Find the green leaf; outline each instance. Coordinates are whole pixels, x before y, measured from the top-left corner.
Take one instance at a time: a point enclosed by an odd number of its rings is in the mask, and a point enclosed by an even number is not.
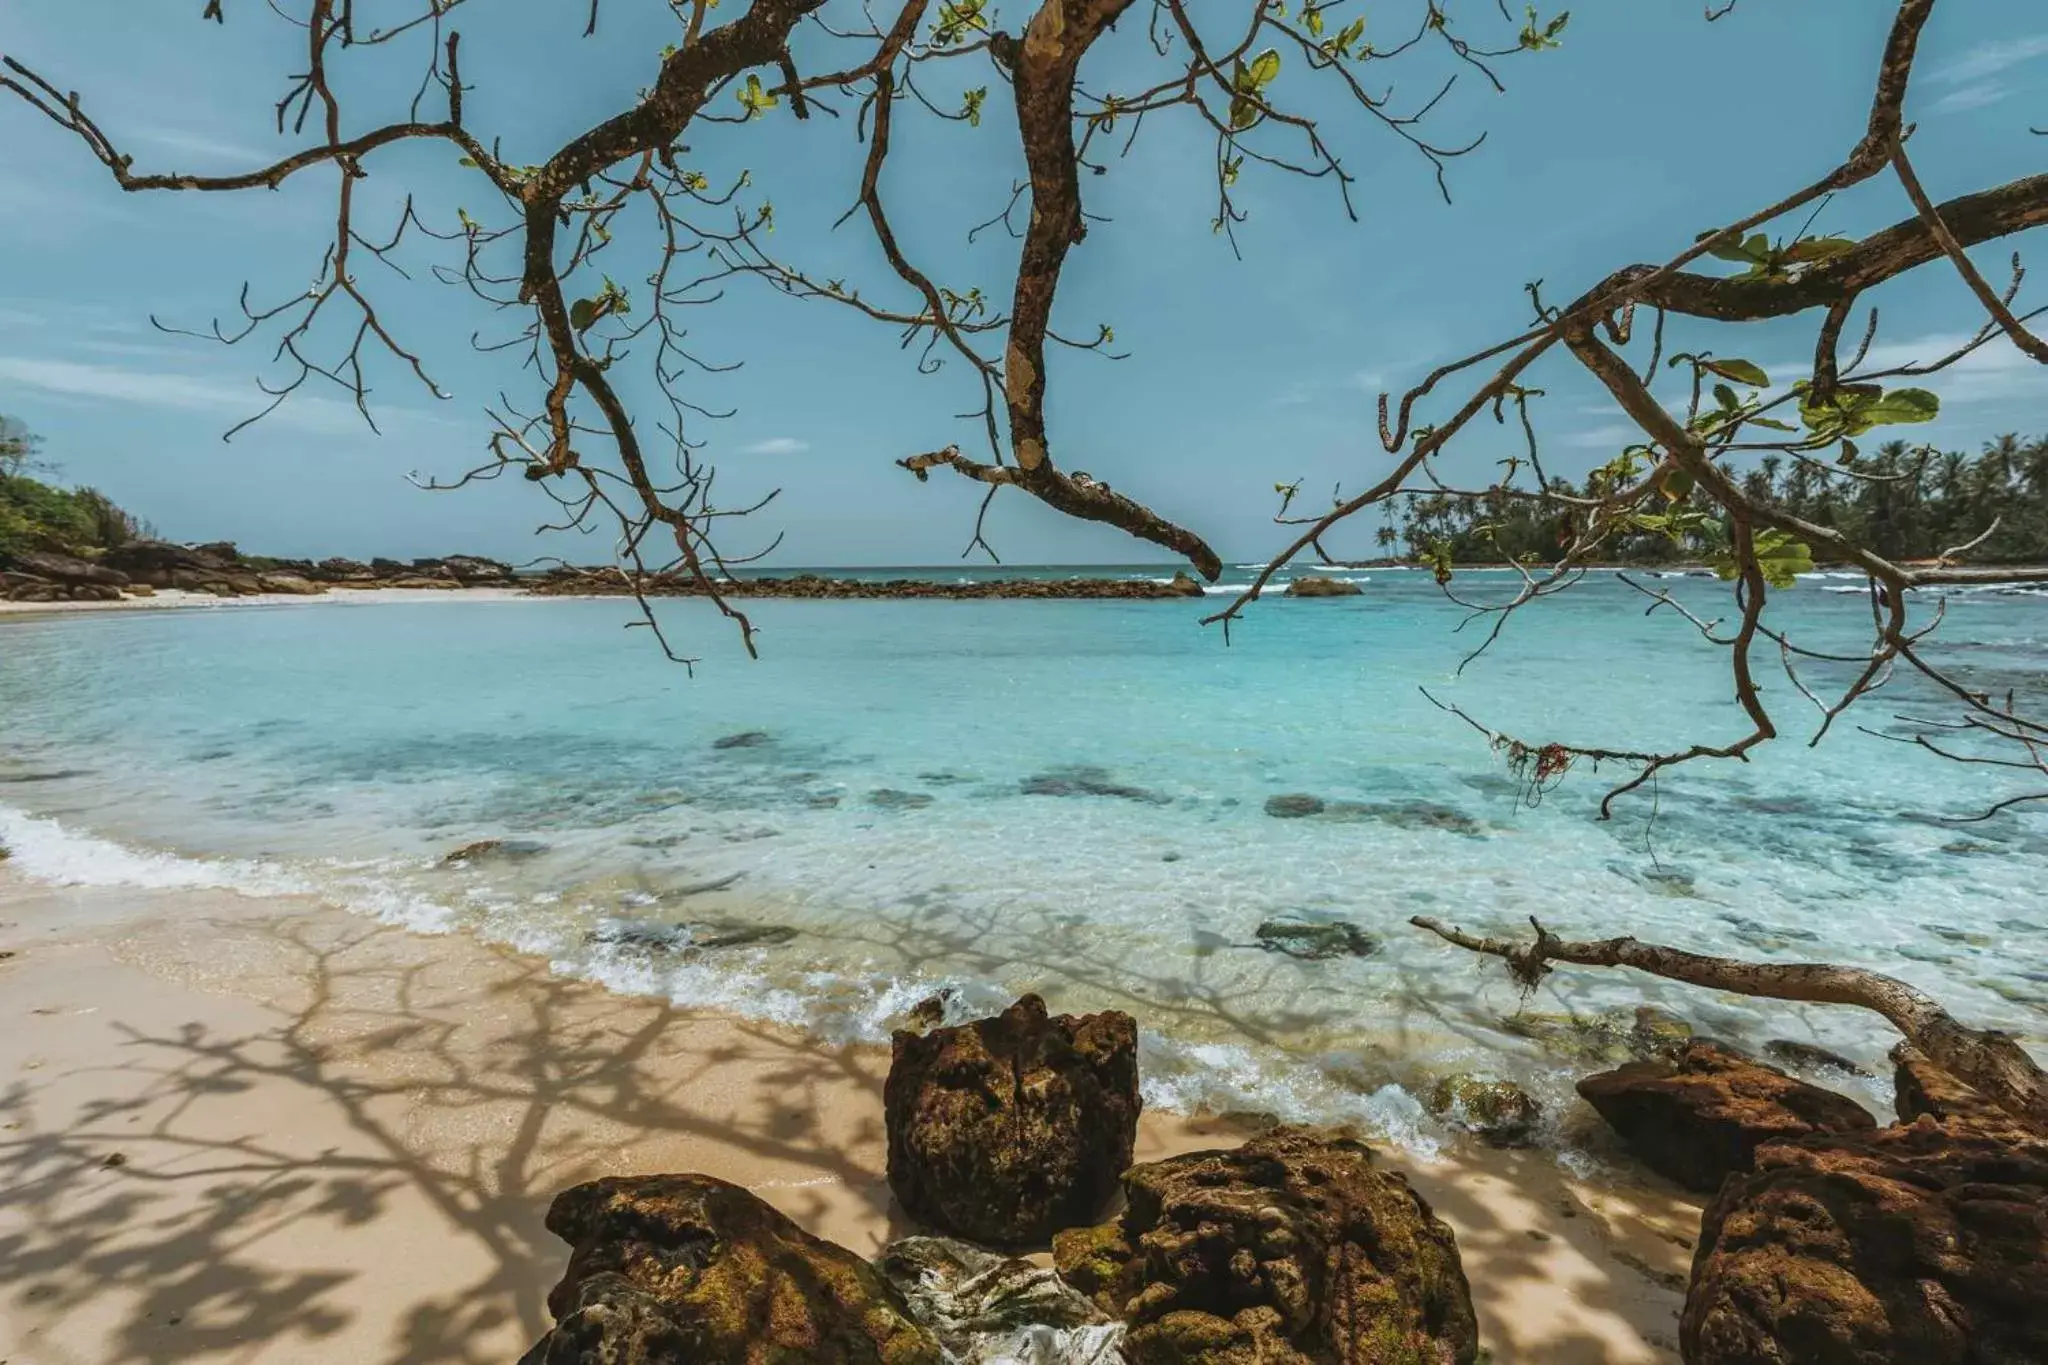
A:
[[[736,94],[739,101],[746,110],[749,119],[760,117],[765,110],[775,107],[779,102],[779,97],[764,88],[757,74],[749,73],[743,86]]]
[[[1753,533],[1752,546],[1758,569],[1770,587],[1786,590],[1795,586],[1797,575],[1813,571],[1814,565],[1810,546],[1775,528],[1767,528]],[[1739,575],[1740,567],[1732,553],[1724,551],[1713,558],[1711,564],[1717,576],[1730,581]]]
[[[1756,387],[1769,387],[1768,375],[1756,364],[1745,359],[1717,359],[1702,359],[1701,364],[1703,368],[1726,379]]]
[[[475,159],[469,156],[465,156],[459,159],[459,164],[465,168],[479,168],[479,162]]]
[[[963,114],[970,126],[980,126],[982,107],[987,95],[987,86],[965,90]]]
[[[1322,18],[1321,9],[1312,7],[1304,11],[1303,19],[1308,32],[1315,37],[1321,37],[1324,30],[1324,22]]]
[[[1929,421],[1938,416],[1940,404],[1938,396],[1926,389],[1906,388],[1889,391],[1863,411],[1864,418],[1871,425],[1899,423],[1917,423]]]
[[[585,331],[594,324],[598,317],[599,301],[596,297],[575,300],[571,307],[570,316],[572,327],[579,332]]]
[[[1847,465],[1853,462],[1860,452],[1855,442],[1845,438],[1841,444],[1841,450],[1836,462],[1840,465]]]
[[[1739,399],[1734,390],[1724,383],[1718,383],[1713,386],[1713,394],[1719,407],[1725,411],[1732,411],[1740,408],[1741,404]]]
[[[1247,70],[1251,90],[1258,91],[1273,81],[1280,72],[1282,59],[1277,49],[1269,48],[1259,53]]]
[[[1745,239],[1735,239],[1721,242],[1710,249],[1708,254],[1718,259],[1755,266],[1769,261],[1770,257],[1769,239],[1763,234],[1756,233]],[[1711,232],[1702,234],[1695,240],[1703,240],[1716,234]]]
[[[1230,126],[1233,131],[1241,131],[1253,125],[1261,115],[1258,105],[1249,95],[1239,94],[1232,99],[1229,111]]]
[[[1689,472],[1674,466],[1662,475],[1658,483],[1659,490],[1668,502],[1680,502],[1691,493],[1696,483],[1695,477]]]

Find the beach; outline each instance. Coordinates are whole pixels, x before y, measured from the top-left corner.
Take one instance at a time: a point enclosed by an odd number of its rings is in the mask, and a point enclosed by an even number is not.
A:
[[[551,974],[545,962],[457,934],[422,936],[307,901],[208,891],[137,891],[32,884],[0,863],[0,1250],[0,1357],[13,1365],[111,1365],[115,1362],[382,1362],[510,1362],[549,1326],[543,1302],[567,1255],[541,1224],[553,1193],[595,1175],[659,1171],[707,1172],[750,1188],[815,1232],[867,1255],[904,1230],[883,1183],[882,1048],[826,1044],[769,1024],[617,994]],[[1549,1152],[1473,1148],[1425,1164],[1387,1154],[1455,1229],[1492,1360],[1599,1365],[1670,1360],[1698,1206],[1652,1181],[1620,1186],[1567,1179]],[[1140,1128],[1138,1160],[1240,1141],[1245,1129],[1226,1121],[1148,1112]]]

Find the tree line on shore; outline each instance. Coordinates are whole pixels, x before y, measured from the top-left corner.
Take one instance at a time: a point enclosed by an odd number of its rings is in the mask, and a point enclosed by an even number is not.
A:
[[[1929,559],[1983,537],[1970,554],[1974,563],[2048,562],[2048,436],[2006,434],[1986,442],[1977,456],[1889,441],[1852,474],[1814,460],[1767,455],[1741,475],[1746,496],[1839,531],[1891,560]],[[1573,499],[1596,495],[1597,469],[1581,482],[1556,477],[1548,484],[1552,497],[1517,496],[1498,486],[1481,495],[1446,492],[1411,495],[1378,531],[1379,544],[1390,552],[1426,562],[1447,558],[1459,564],[1551,559],[1572,536]],[[1726,542],[1721,525],[1711,521],[1675,535],[1652,529],[1618,530],[1610,542],[1612,560],[1649,563],[1708,558]]]
[[[113,549],[134,539],[154,536],[153,528],[92,487],[67,489],[31,476],[49,471],[36,461],[37,439],[17,421],[0,416],[0,556],[37,551],[77,556]]]

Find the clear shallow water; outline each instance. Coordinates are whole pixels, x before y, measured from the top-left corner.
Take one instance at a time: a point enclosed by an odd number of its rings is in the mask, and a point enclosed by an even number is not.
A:
[[[726,631],[688,603],[666,615],[703,658],[695,678],[664,662],[619,601],[447,601],[45,618],[0,624],[0,836],[27,875],[57,880],[308,893],[425,930],[465,929],[550,956],[563,971],[851,1037],[881,1039],[910,1004],[946,985],[968,1013],[1038,989],[1059,1009],[1128,1008],[1142,1022],[1151,1101],[1367,1121],[1420,1148],[1438,1135],[1410,1097],[1428,1073],[1469,1067],[1515,1076],[1556,1099],[1582,1070],[1503,1023],[1522,1003],[1498,970],[1406,925],[1419,912],[1508,933],[1534,915],[1562,934],[1634,933],[1712,952],[1872,964],[1935,990],[1974,1021],[2048,1035],[2048,817],[2022,813],[1960,828],[1928,817],[1974,812],[2007,788],[1846,726],[1817,751],[1784,741],[1747,766],[1694,767],[1607,824],[1591,818],[1604,784],[1584,773],[1529,809],[1478,736],[1418,694],[1420,684],[1508,732],[1624,746],[1739,735],[1721,654],[1611,581],[1595,582],[1519,617],[1489,658],[1453,677],[1471,638],[1423,575],[1370,571],[1363,598],[1262,603],[1225,645],[1192,602],[755,602],[764,659],[747,663]],[[1558,973],[1527,1010],[1591,1013],[1657,1001],[1721,1037],[1818,1041],[1875,1064],[1891,1040],[1883,1024],[1848,1011],[1765,1006],[1614,973]],[[1955,598],[1943,637],[1978,686],[2037,685],[2048,668],[2048,599],[1977,592]],[[1812,647],[1859,647],[1869,616],[1862,599],[1818,578],[1782,598],[1782,624]],[[1261,920],[1346,919],[1382,941],[1372,958],[1305,962],[1248,947]],[[1274,820],[1263,802],[1294,791],[1358,805],[1343,819]],[[539,851],[443,868],[449,850],[482,837],[527,840]],[[688,950],[687,941],[740,927],[792,930],[767,943]],[[701,925],[662,949],[618,940],[622,926]],[[1879,730],[1914,699],[1903,685],[1860,716]],[[1705,611],[1726,610],[1713,582],[1667,580]],[[1770,682],[1788,734],[1805,705],[1780,678]]]

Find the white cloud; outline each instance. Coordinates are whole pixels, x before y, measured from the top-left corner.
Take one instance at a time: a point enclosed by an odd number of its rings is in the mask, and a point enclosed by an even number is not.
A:
[[[802,453],[811,449],[808,442],[792,437],[783,436],[764,439],[739,448],[739,453],[745,455],[782,456]]]
[[[203,135],[174,129],[160,129],[140,134],[142,141],[167,149],[218,160],[232,160],[248,163],[252,168],[267,164],[275,158],[244,144],[211,138]]]
[[[0,355],[0,381],[66,398],[100,400],[210,414],[237,421],[260,412],[272,400],[254,385],[223,382],[201,377],[47,359]],[[264,420],[275,425],[324,434],[368,431],[352,404],[315,394],[294,394]],[[381,428],[390,431],[393,421],[442,423],[441,417],[407,409],[375,410]]]
[[[2039,34],[2027,38],[1982,44],[1969,50],[1957,59],[1937,67],[1930,75],[1931,80],[1952,84],[1964,84],[1979,81],[2030,60],[2048,54],[2048,34]]]
[[[1899,376],[1881,381],[1889,387],[1922,387],[1936,393],[1946,410],[1962,405],[2048,400],[2048,368],[2021,352],[2000,335],[1944,369],[1925,375]],[[1934,363],[1963,348],[1974,338],[1969,333],[1937,333],[1900,341],[1874,344],[1854,373],[1862,375]],[[1800,359],[1785,359],[1762,367],[1782,382],[1811,373],[1811,357]],[[1845,345],[1842,360],[1845,366],[1851,355]]]
[[[1930,112],[1935,115],[1953,114],[1989,106],[2001,102],[2014,93],[2010,87],[1995,81],[1987,81],[1981,84],[1961,87],[1937,99],[1930,107]]]
[[[1569,433],[1563,439],[1563,445],[1578,448],[1600,448],[1611,447],[1617,450],[1624,446],[1643,443],[1647,439],[1641,429],[1632,423],[1614,423]]]
[[[1352,375],[1350,382],[1353,387],[1375,394],[1385,390],[1387,378],[1383,372],[1376,370],[1360,370]]]

